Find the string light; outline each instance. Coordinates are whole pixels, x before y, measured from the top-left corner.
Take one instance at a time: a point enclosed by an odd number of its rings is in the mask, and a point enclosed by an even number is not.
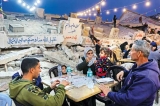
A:
[[[117,8],[116,9],[115,7],[114,12],[117,12]]]
[[[146,0],[126,6],[128,6],[118,7],[113,9],[107,9],[107,10],[104,10],[107,14],[110,14],[110,12],[111,10],[115,12],[117,12],[118,10],[119,9],[122,8],[122,11],[125,12],[128,10],[126,8],[131,6],[132,7],[132,9],[137,9],[137,6],[138,4],[145,3],[146,6],[150,6],[151,5],[150,0]],[[106,0],[102,0],[93,6],[83,11],[80,12],[84,12],[85,11],[87,13],[89,12],[89,13],[91,13],[97,9],[101,8],[100,5],[104,6],[106,4]],[[95,13],[93,13],[94,16],[96,16],[96,14]],[[92,11],[89,11],[89,10],[92,10]],[[124,7],[126,7],[124,8]],[[88,11],[88,12],[87,11]],[[102,12],[102,11],[101,11]],[[89,15],[89,14],[88,15]]]
[[[137,5],[134,4],[132,8],[135,9],[137,9]]]
[[[110,12],[108,11],[105,13],[110,14]]]
[[[34,4],[31,6],[27,4],[24,0],[17,0],[17,2],[23,6],[24,7],[25,7],[30,11],[31,11],[35,10],[37,6],[41,3],[41,0],[35,0]]]
[[[101,4],[103,7],[105,5],[105,1],[102,1]]]
[[[100,8],[98,7],[100,6],[96,5],[96,9]]]
[[[18,3],[22,3],[22,0],[18,0]]]
[[[147,1],[145,5],[148,6],[150,6],[151,2],[150,4],[150,1]]]
[[[24,3],[21,5],[26,6],[26,4]]]
[[[126,12],[126,8],[122,8],[124,9],[121,11]]]

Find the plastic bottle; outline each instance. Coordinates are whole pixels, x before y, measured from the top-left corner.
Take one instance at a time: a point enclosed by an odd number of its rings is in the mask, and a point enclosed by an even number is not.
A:
[[[67,76],[70,77],[71,77],[71,69],[68,65],[67,70]]]
[[[58,65],[57,70],[58,68],[58,77],[61,77],[62,76],[62,72],[61,65]]]
[[[92,68],[88,68],[87,75],[87,77],[92,78],[93,77],[93,73],[91,69]]]

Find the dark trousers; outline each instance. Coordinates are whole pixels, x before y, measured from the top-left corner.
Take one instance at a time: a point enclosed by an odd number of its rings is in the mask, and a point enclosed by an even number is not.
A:
[[[75,102],[69,99],[70,105],[71,106],[96,106],[96,101],[94,97],[89,97],[91,98],[88,98],[84,100],[79,102]]]

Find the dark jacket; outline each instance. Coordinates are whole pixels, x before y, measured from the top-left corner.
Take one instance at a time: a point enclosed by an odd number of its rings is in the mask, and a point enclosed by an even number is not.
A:
[[[102,57],[98,59],[96,65],[96,75],[99,77],[103,78],[107,76],[108,70],[110,67],[111,66],[113,65],[110,60],[106,57]]]
[[[85,59],[86,58],[82,57],[83,62],[77,65],[77,70],[79,71],[83,70],[83,74],[87,74],[88,68],[92,68],[91,69],[93,73],[93,75],[96,75],[95,68],[95,64],[90,65],[92,66],[87,66],[88,64]]]
[[[136,63],[128,73],[126,70],[125,75],[126,77],[127,74],[127,77],[125,79],[122,89],[118,92],[110,92],[108,93],[108,97],[118,105],[115,106],[152,106],[154,101],[155,95],[158,89],[160,89],[160,78],[159,80],[160,72],[156,61],[150,60],[150,61],[142,65],[137,68],[137,67]]]

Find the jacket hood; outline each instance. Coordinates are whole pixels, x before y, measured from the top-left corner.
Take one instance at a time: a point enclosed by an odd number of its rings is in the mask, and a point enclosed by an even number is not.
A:
[[[137,68],[135,67],[137,67],[136,63],[133,67],[133,71],[139,70],[137,71],[143,71],[147,69],[149,69],[155,72],[160,75],[160,70],[159,70],[157,62],[154,60],[152,59],[150,60],[146,63],[142,65]]]
[[[16,77],[16,78],[12,80],[9,84],[9,90],[11,99],[12,98],[16,98],[17,96],[23,88],[27,85],[33,83],[30,81],[26,80],[19,78],[21,77]]]

